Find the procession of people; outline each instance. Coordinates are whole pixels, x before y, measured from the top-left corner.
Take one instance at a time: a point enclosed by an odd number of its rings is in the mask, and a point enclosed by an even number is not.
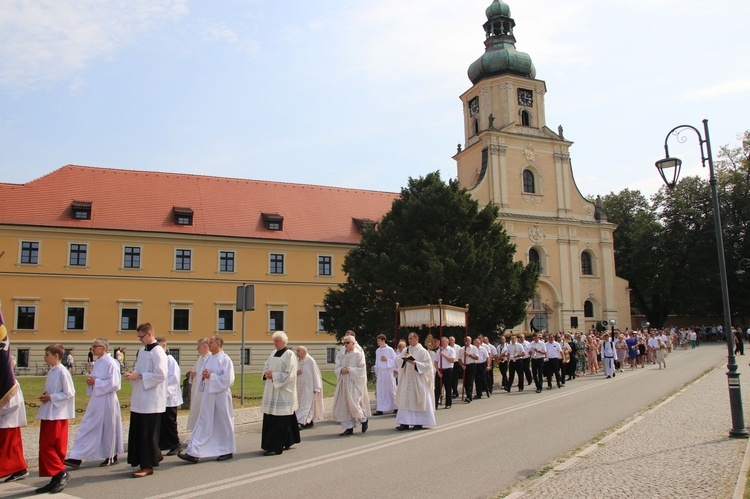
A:
[[[504,333],[494,345],[487,336],[463,337],[463,347],[451,336],[442,336],[435,342],[430,334],[423,345],[417,332],[410,332],[394,351],[383,334],[378,336],[375,357],[369,362],[353,331],[347,331],[335,360],[336,386],[332,404],[332,419],[341,425],[340,437],[354,435],[357,429],[366,434],[372,416],[394,415],[396,431],[419,430],[437,426],[436,410],[451,408],[456,399],[465,403],[490,397],[495,391],[494,369],[500,370],[499,387],[507,393],[533,386],[541,394],[545,383],[548,390],[565,387],[565,382],[603,371],[608,380],[629,366],[631,370],[650,363],[666,369],[669,352],[694,341],[690,330],[665,330],[538,333]],[[60,492],[71,478],[67,470],[80,468],[85,461],[102,460],[99,467],[115,466],[124,450],[122,419],[118,397],[122,377],[132,385],[127,463],[138,468],[132,474],[136,479],[152,475],[165,456],[176,455],[191,465],[207,459],[223,461],[233,458],[237,449],[232,391],[236,373],[231,358],[223,351],[224,341],[218,334],[197,340],[198,359],[187,377],[190,386],[189,439],[182,445],[177,432],[177,408],[183,402],[179,389],[180,367],[167,351],[165,337],[157,337],[151,324],[145,323],[137,327],[137,337],[142,345],[132,369],[121,375],[121,360],[110,354],[107,338],[95,338],[91,350],[95,357],[85,383],[90,399],[72,447],[67,451],[68,421],[74,417],[74,390],[71,375],[62,361],[66,353],[62,345],[50,345],[45,351],[45,360],[50,367],[38,417],[42,422],[39,451],[39,475],[53,478],[36,492]],[[303,345],[290,349],[285,331],[273,333],[274,348],[263,368],[262,432],[260,446],[265,456],[278,455],[302,442],[301,432],[324,418],[323,380],[319,366]],[[19,430],[26,422],[22,391],[15,379],[0,410],[0,472],[7,483],[29,476]],[[375,375],[375,413],[371,409],[367,371]]]

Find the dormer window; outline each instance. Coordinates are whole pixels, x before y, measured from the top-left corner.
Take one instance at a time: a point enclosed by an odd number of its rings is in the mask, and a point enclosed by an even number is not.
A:
[[[353,218],[353,220],[357,229],[360,233],[362,233],[366,227],[372,227],[375,225],[375,221],[365,218]]]
[[[193,225],[193,210],[188,207],[180,207],[174,206],[173,208],[174,222],[176,225],[191,226]]]
[[[92,211],[92,202],[88,201],[73,201],[71,205],[71,214],[73,219],[80,220],[90,220]]]
[[[283,230],[283,223],[284,217],[277,213],[262,213],[264,224],[267,230],[278,231]]]

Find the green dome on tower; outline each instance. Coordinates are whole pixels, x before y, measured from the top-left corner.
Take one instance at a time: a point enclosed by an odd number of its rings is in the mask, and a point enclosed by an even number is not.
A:
[[[469,79],[475,84],[484,78],[504,74],[514,74],[535,79],[536,71],[529,55],[516,50],[515,45],[516,40],[513,34],[514,21],[511,17],[510,7],[500,0],[493,0],[492,4],[486,9],[487,22],[483,26],[486,34],[485,47],[485,53],[470,66],[468,72]]]

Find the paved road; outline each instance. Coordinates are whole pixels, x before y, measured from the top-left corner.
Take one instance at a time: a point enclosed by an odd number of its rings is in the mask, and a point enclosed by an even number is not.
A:
[[[496,390],[494,397],[438,411],[438,426],[429,430],[397,433],[393,416],[373,417],[368,434],[339,438],[340,426],[330,422],[318,423],[314,429],[303,431],[303,442],[281,456],[263,457],[259,451],[260,425],[250,425],[238,437],[238,452],[234,460],[190,465],[175,458],[167,458],[154,476],[138,480],[130,478],[131,469],[123,465],[103,470],[93,466],[71,472],[73,479],[64,492],[72,497],[97,498],[111,494],[119,498],[165,497],[240,497],[260,495],[267,498],[301,496],[336,498],[353,496],[374,497],[389,494],[406,494],[411,497],[489,497],[542,470],[551,463],[668,395],[726,359],[726,348],[721,344],[706,344],[695,350],[673,352],[667,360],[668,368],[660,371],[653,366],[618,374],[614,379],[606,380],[602,376],[584,377],[568,383],[566,387],[537,394],[532,390],[507,394]],[[34,476],[14,486],[17,498],[33,494],[33,489],[47,481]]]

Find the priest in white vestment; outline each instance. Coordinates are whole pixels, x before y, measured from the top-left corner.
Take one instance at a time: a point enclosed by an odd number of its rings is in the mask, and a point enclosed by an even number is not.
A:
[[[399,425],[396,430],[406,430],[411,426],[415,429],[422,429],[423,425],[432,426],[436,425],[435,415],[434,386],[434,369],[430,352],[421,345],[417,333],[411,332],[408,337],[409,345],[402,353],[399,363],[399,381],[396,394],[396,402],[398,409],[396,421]]]
[[[398,409],[395,403],[396,383],[397,366],[396,362],[397,358],[395,351],[387,344],[385,334],[380,334],[377,338],[378,348],[375,354],[375,364],[373,369],[376,375],[376,415],[381,415],[385,412],[394,411]]]
[[[367,375],[365,358],[361,350],[356,348],[356,343],[353,337],[346,335],[343,339],[344,348],[336,357],[335,371],[338,379],[333,405],[333,419],[340,423],[344,431],[339,436],[347,436],[353,434],[353,430],[358,424],[362,424],[362,434],[368,430],[368,419],[371,413],[367,383]]]
[[[182,459],[191,462],[197,462],[198,459],[215,457],[217,461],[223,461],[232,458],[236,448],[236,443],[234,429],[234,420],[231,388],[235,379],[234,369],[232,360],[223,350],[223,338],[216,335],[209,339],[208,346],[211,354],[206,360],[200,375],[200,379],[194,382],[199,385],[201,397],[200,413],[188,446],[185,452],[177,455]]]
[[[187,426],[187,431],[193,431],[200,411],[202,393],[199,389],[205,362],[211,354],[209,350],[209,338],[202,338],[197,341],[198,358],[190,373],[189,382],[191,387],[190,398],[190,409],[188,417]]]
[[[117,463],[117,455],[124,452],[122,433],[122,420],[119,400],[117,394],[121,387],[121,371],[119,362],[108,354],[108,341],[104,338],[96,338],[93,343],[93,354],[99,358],[94,362],[92,372],[87,379],[87,395],[91,397],[77,432],[74,444],[68,454],[65,464],[77,469],[84,460],[105,459],[99,466],[106,467]]]
[[[306,347],[302,346],[298,346],[296,350],[298,359],[297,382],[298,403],[299,407],[296,413],[297,421],[301,430],[314,427],[314,422],[322,419],[324,415],[322,376],[316,361],[309,355]]]
[[[281,455],[283,451],[300,442],[300,433],[295,412],[298,408],[297,385],[297,373],[298,367],[296,354],[287,347],[288,337],[283,331],[276,331],[272,337],[275,349],[271,354],[265,364],[263,372],[264,390],[262,405],[263,416],[262,437],[261,447],[265,451],[263,455]]]

